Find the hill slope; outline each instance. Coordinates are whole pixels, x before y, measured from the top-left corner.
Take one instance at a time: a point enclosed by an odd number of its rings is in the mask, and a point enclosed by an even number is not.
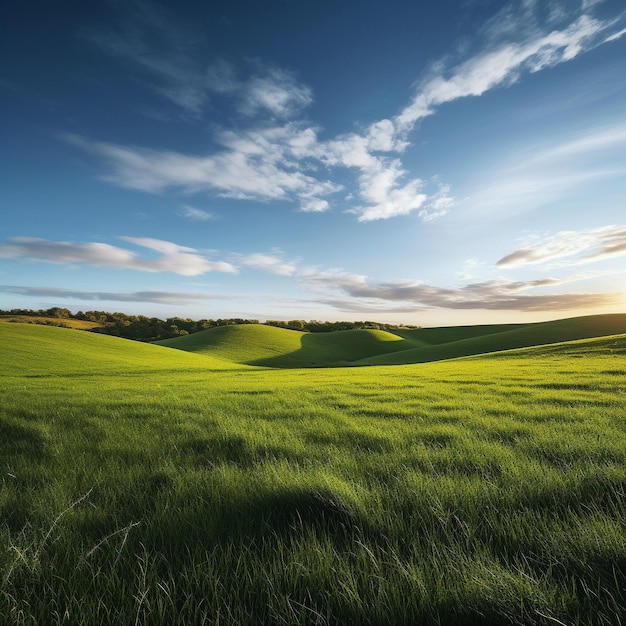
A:
[[[486,329],[495,328],[496,332],[444,342],[446,331],[450,331],[449,337],[459,336],[455,328],[423,329],[412,331],[412,336],[419,338],[421,330],[432,331],[438,342],[434,345],[427,345],[392,354],[369,357],[356,363],[360,365],[383,365],[420,363],[513,349],[619,334],[626,332],[626,314],[614,314],[579,317],[539,323],[507,326],[483,327]],[[471,334],[471,329],[480,327],[466,327]],[[429,337],[426,332],[420,337]]]
[[[270,367],[313,367],[337,365],[344,365],[356,360],[406,349],[415,346],[415,342],[385,331],[373,330],[353,330],[324,333],[304,333],[297,331],[256,324],[245,324],[214,328],[182,337],[154,342],[159,345],[208,355],[236,363]]]
[[[105,372],[122,374],[129,373],[199,370],[232,369],[232,363],[181,352],[174,353],[156,346],[119,338],[68,329],[29,324],[0,324],[0,343],[4,357],[0,361],[0,376],[42,376],[47,375],[68,376],[88,376],[95,372],[101,373]]]
[[[391,332],[372,330],[353,330],[322,333],[308,333],[256,324],[217,327],[182,337],[154,342],[159,345],[197,353],[233,363],[279,368],[344,366],[351,365],[390,365],[428,362],[540,345],[618,334],[626,332],[626,314],[590,316],[528,324],[485,325],[429,328]]]

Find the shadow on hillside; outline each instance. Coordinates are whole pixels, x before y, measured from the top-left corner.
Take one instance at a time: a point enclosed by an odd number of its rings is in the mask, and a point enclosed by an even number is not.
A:
[[[369,336],[366,331],[356,331],[338,331],[331,333],[308,333],[301,335],[301,348],[289,353],[247,362],[248,365],[276,368],[309,368],[346,366],[361,359],[414,348],[415,344],[409,340],[402,338],[395,341],[377,341]]]

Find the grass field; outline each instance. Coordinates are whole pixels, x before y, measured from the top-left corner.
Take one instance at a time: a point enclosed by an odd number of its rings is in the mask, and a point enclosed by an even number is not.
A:
[[[0,622],[15,624],[621,624],[626,611],[626,334],[615,335],[454,360],[411,365],[310,369],[267,369],[240,364],[282,358],[303,348],[284,334],[285,346],[272,355],[260,344],[197,354],[71,330],[0,323],[0,481]],[[427,338],[349,335],[357,349],[318,347],[325,359],[352,361],[380,354]]]

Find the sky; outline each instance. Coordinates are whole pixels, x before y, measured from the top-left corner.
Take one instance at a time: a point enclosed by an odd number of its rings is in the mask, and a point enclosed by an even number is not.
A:
[[[103,310],[159,317],[354,320],[434,326],[538,321],[598,313],[626,312],[626,7],[622,0],[441,0],[435,3],[406,0],[232,0],[228,2],[107,0],[50,2],[2,3],[0,10],[0,308]]]

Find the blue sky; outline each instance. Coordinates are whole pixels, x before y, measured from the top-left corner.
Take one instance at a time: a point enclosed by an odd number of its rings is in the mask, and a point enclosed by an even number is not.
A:
[[[518,1],[463,0],[432,3],[317,0],[143,2],[103,0],[99,2],[5,3],[0,10],[1,161],[0,308],[106,310],[162,317],[357,320],[436,325],[529,321],[626,310],[626,10],[621,0]]]

